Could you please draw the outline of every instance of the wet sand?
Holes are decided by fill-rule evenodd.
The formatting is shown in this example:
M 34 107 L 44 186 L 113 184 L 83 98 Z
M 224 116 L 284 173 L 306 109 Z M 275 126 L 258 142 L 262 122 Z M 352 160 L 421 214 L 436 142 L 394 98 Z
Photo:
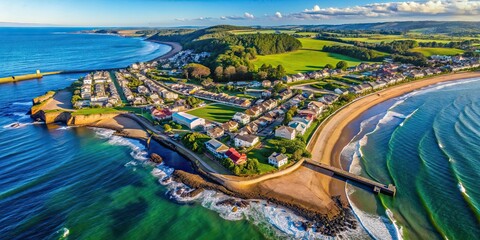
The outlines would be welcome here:
M 480 77 L 480 72 L 464 72 L 444 75 L 406 83 L 385 89 L 375 93 L 360 98 L 344 107 L 320 126 L 314 134 L 312 138 L 312 142 L 308 147 L 312 154 L 312 159 L 317 161 L 337 167 L 342 168 L 340 160 L 340 154 L 343 149 L 351 140 L 352 133 L 349 132 L 348 126 L 366 111 L 378 104 L 388 100 L 431 85 L 444 82 L 471 78 Z M 322 186 L 326 192 L 329 192 L 331 196 L 342 195 L 342 200 L 346 200 L 345 193 L 345 183 L 330 177 L 322 176 Z

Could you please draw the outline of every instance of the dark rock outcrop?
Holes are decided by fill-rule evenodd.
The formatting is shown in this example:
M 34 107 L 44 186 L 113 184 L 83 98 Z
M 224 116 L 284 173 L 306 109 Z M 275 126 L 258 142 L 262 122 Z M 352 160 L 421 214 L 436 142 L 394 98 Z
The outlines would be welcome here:
M 150 161 L 155 163 L 159 164 L 163 162 L 163 158 L 159 155 L 155 153 L 152 153 L 150 156 Z

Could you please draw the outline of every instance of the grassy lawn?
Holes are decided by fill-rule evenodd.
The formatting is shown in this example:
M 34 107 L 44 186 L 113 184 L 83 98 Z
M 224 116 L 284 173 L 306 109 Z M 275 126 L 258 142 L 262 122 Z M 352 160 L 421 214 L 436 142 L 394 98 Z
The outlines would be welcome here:
M 305 141 L 305 142 L 309 143 L 308 142 L 312 136 L 314 132 L 318 127 L 320 125 L 320 121 L 318 120 L 314 120 L 316 121 L 312 122 L 311 126 L 307 129 L 302 137 Z
M 410 50 L 414 52 L 419 52 L 421 53 L 427 57 L 429 57 L 433 55 L 453 55 L 462 54 L 464 51 L 460 49 L 450 48 L 417 48 Z
M 131 112 L 142 116 L 152 122 L 154 121 L 153 117 L 151 115 L 150 111 L 144 109 L 140 107 L 124 106 L 125 107 L 118 108 L 116 109 L 123 111 Z
M 303 47 L 299 50 L 291 52 L 279 54 L 260 56 L 258 56 L 254 63 L 257 68 L 264 64 L 271 64 L 275 66 L 280 64 L 284 66 L 288 74 L 292 74 L 302 72 L 313 71 L 322 69 L 327 64 L 331 64 L 336 65 L 338 61 L 344 60 L 348 62 L 349 66 L 357 65 L 363 61 L 339 54 L 325 52 L 321 51 L 324 45 L 348 45 L 332 41 L 319 40 L 307 38 L 297 39 L 302 43 Z
M 198 108 L 187 112 L 190 114 L 209 120 L 222 123 L 229 121 L 236 112 L 244 112 L 244 109 L 239 108 L 231 106 L 220 104 L 212 104 L 204 107 Z
M 274 146 L 268 143 L 268 141 L 264 141 L 261 143 L 265 144 L 260 148 L 253 149 L 247 153 L 247 156 L 250 160 L 250 158 L 254 158 L 258 159 L 259 163 L 259 167 L 260 173 L 261 174 L 273 171 L 277 169 L 277 168 L 273 166 L 268 163 L 268 158 L 274 151 Z
M 107 114 L 118 113 L 122 112 L 117 109 L 111 108 L 84 108 L 74 111 L 72 114 L 73 116 L 78 115 L 83 115 L 100 114 Z
M 249 95 L 241 93 L 235 95 L 238 97 L 249 99 L 256 99 L 256 97 Z

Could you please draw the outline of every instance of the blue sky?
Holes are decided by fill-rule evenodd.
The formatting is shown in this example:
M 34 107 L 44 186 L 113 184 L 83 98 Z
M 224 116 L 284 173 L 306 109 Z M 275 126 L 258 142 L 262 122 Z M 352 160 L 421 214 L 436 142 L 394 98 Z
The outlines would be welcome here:
M 333 1 L 317 0 L 259 0 L 255 1 L 239 0 L 182 0 L 178 1 L 172 0 L 43 0 L 1 0 L 0 5 L 0 22 L 4 22 L 63 25 L 68 26 L 183 26 L 187 25 L 198 26 L 206 26 L 218 24 L 253 25 L 321 24 L 334 24 L 364 22 L 420 20 L 461 20 L 472 21 L 480 19 L 480 0 L 443 0 L 407 1 L 357 0 L 353 1 L 337 0 Z

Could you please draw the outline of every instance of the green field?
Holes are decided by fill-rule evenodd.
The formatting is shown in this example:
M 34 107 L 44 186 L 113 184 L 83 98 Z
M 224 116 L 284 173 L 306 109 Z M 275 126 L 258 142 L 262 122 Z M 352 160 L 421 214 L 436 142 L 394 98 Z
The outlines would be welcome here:
M 464 51 L 460 49 L 450 48 L 417 48 L 410 50 L 413 52 L 419 52 L 426 56 L 427 57 L 429 57 L 433 55 L 453 55 L 462 54 Z
M 198 108 L 187 112 L 190 114 L 194 115 L 198 117 L 217 122 L 223 123 L 229 121 L 236 112 L 244 112 L 244 109 L 239 108 L 231 106 L 220 104 L 212 104 L 204 107 Z
M 332 41 L 319 40 L 306 38 L 299 38 L 303 46 L 302 49 L 295 51 L 286 53 L 262 56 L 258 56 L 254 63 L 257 68 L 264 64 L 271 64 L 275 66 L 280 64 L 284 66 L 288 74 L 292 74 L 300 72 L 314 71 L 322 69 L 327 64 L 331 64 L 335 65 L 338 61 L 344 60 L 348 62 L 349 66 L 353 66 L 358 64 L 363 61 L 339 54 L 325 52 L 321 51 L 324 45 L 348 45 Z

